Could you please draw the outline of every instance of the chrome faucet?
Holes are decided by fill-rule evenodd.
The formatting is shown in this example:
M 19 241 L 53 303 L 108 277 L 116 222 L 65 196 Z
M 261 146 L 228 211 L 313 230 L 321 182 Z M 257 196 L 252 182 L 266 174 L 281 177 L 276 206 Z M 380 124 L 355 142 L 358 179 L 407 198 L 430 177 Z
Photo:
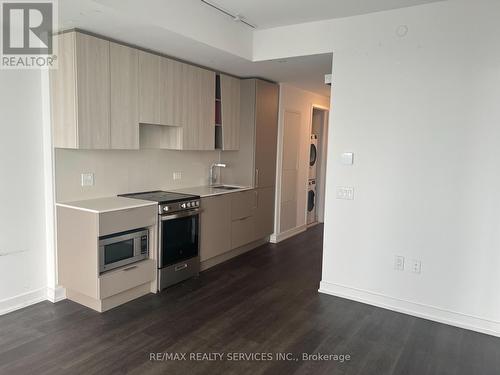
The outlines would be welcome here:
M 218 167 L 221 168 L 225 168 L 226 166 L 226 164 L 222 163 L 213 163 L 210 168 L 209 181 L 209 185 L 212 186 L 216 184 L 217 182 L 217 176 L 214 171 L 214 168 Z

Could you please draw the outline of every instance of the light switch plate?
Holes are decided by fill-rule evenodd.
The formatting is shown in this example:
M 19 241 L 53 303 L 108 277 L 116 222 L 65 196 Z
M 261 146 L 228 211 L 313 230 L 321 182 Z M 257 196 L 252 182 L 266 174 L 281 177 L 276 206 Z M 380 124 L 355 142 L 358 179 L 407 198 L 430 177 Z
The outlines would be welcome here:
M 353 200 L 354 198 L 354 188 L 352 187 L 337 187 L 336 194 L 336 198 L 338 199 L 349 200 Z
M 346 153 L 342 153 L 341 158 L 342 164 L 345 165 L 352 165 L 354 160 L 354 154 L 351 152 L 344 152 Z
M 173 180 L 181 180 L 182 178 L 182 172 L 173 172 Z
M 93 186 L 94 184 L 94 173 L 82 173 L 81 176 L 81 185 L 82 187 L 87 186 Z
M 404 270 L 405 262 L 405 258 L 402 256 L 396 255 L 394 259 L 394 269 L 398 271 L 402 271 Z

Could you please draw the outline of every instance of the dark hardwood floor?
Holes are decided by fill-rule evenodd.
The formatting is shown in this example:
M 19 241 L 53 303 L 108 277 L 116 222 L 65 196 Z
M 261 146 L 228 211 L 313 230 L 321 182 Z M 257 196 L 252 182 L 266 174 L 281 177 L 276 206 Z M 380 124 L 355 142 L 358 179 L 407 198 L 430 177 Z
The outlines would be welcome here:
M 67 300 L 54 304 L 43 302 L 0 317 L 0 374 L 9 374 L 305 374 L 500 374 L 500 339 L 317 293 L 321 273 L 322 227 L 316 226 L 305 233 L 276 245 L 266 245 L 202 273 L 199 278 L 177 285 L 158 295 L 149 295 L 102 314 L 97 313 Z M 225 353 L 225 360 L 207 361 L 183 360 L 150 360 L 152 353 Z M 235 361 L 236 353 L 292 353 L 293 360 L 251 361 Z M 301 359 L 302 352 L 349 355 L 351 360 L 342 362 L 338 360 L 305 361 Z

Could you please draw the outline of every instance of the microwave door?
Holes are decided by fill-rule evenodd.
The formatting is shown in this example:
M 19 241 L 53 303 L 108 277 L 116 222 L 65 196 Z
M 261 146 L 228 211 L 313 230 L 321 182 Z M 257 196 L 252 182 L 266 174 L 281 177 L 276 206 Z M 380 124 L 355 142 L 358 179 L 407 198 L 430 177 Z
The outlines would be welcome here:
M 134 239 L 130 239 L 122 241 L 108 244 L 100 245 L 101 267 L 101 272 L 127 264 L 128 260 L 134 257 Z
M 148 254 L 148 247 L 147 243 L 148 239 L 148 231 L 145 230 L 129 233 L 114 235 L 99 240 L 99 259 L 100 273 L 132 263 L 139 260 L 147 258 Z M 145 243 L 143 246 L 143 240 Z

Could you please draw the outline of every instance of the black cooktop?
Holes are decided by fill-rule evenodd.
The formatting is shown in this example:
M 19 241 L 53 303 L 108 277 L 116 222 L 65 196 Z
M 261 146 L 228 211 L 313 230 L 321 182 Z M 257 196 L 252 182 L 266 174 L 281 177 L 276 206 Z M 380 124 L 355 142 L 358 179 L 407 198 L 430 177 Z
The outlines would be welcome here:
M 163 191 L 151 191 L 147 192 L 143 192 L 124 194 L 118 195 L 123 197 L 139 199 L 151 201 L 155 201 L 161 204 L 178 202 L 186 200 L 199 199 L 200 197 L 195 195 Z

